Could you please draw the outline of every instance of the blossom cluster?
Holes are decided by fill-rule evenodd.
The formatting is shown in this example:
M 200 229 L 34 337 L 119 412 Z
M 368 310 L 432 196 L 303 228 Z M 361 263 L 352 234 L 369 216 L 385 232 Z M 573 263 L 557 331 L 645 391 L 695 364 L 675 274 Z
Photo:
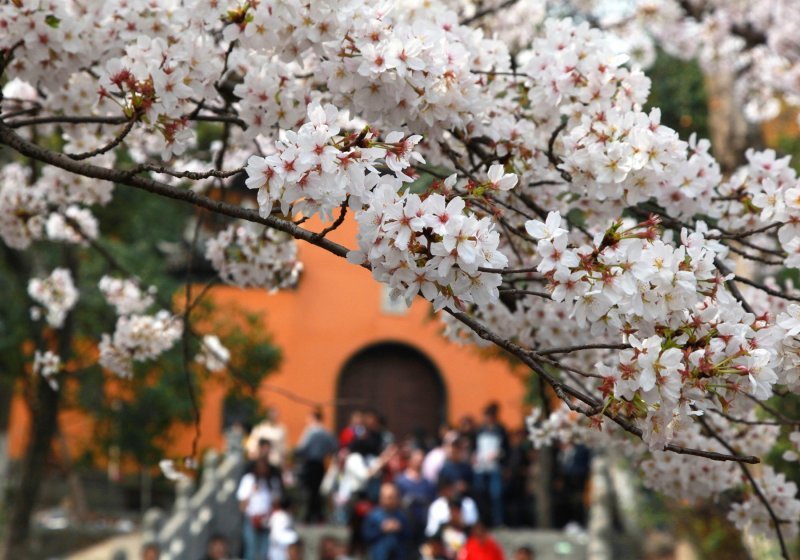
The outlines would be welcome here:
M 718 74 L 735 72 L 734 92 L 751 120 L 772 119 L 780 110 L 780 97 L 796 106 L 800 95 L 797 78 L 800 73 L 800 59 L 793 46 L 795 39 L 793 27 L 800 17 L 800 6 L 790 0 L 780 0 L 773 2 L 711 0 L 691 5 L 672 0 L 664 1 L 638 0 L 631 4 L 632 11 L 608 22 L 610 26 L 618 26 L 617 35 L 624 38 L 630 33 L 634 35 L 641 46 L 651 51 L 653 40 L 671 55 L 686 59 L 695 57 L 707 72 Z
M 0 237 L 7 246 L 19 250 L 27 249 L 35 241 L 45 239 L 73 244 L 85 244 L 99 235 L 99 226 L 89 207 L 94 204 L 105 205 L 111 200 L 112 185 L 96 181 L 77 175 L 66 173 L 53 167 L 45 167 L 40 177 L 33 181 L 29 169 L 17 163 L 11 163 L 0 168 Z
M 262 223 L 284 220 L 287 231 L 314 217 L 323 224 L 318 241 L 348 218 L 358 222 L 357 246 L 347 256 L 409 302 L 420 295 L 438 308 L 461 310 L 547 367 L 581 376 L 591 398 L 641 431 L 646 445 L 631 443 L 649 485 L 678 495 L 713 496 L 741 484 L 735 466 L 665 453 L 667 443 L 727 453 L 726 448 L 699 427 L 707 422 L 742 453 L 765 454 L 778 436 L 774 428 L 742 432 L 715 417 L 717 413 L 755 423 L 754 403 L 770 397 L 776 384 L 794 391 L 800 384 L 800 307 L 770 294 L 798 297 L 797 291 L 768 280 L 748 288 L 737 284 L 730 249 L 766 264 L 748 277 L 800 267 L 800 184 L 788 161 L 769 151 L 748 151 L 746 166 L 724 179 L 706 139 L 683 138 L 662 123 L 658 109 L 644 110 L 651 84 L 627 49 L 636 44 L 652 60 L 652 37 L 672 53 L 698 57 L 707 69 L 724 69 L 744 77 L 734 84 L 752 116 L 773 114 L 775 91 L 798 105 L 797 7 L 790 2 L 637 0 L 626 18 L 546 19 L 548 2 L 534 0 L 492 13 L 483 10 L 498 3 L 469 0 L 365 2 L 361 0 L 176 2 L 169 0 L 88 2 L 41 0 L 0 5 L 0 43 L 7 76 L 1 101 L 4 120 L 21 138 L 62 151 L 60 162 L 83 160 L 100 167 L 136 165 L 126 177 L 154 176 L 160 184 L 250 206 L 254 190 Z M 15 161 L 0 167 L 0 239 L 17 251 L 41 240 L 85 245 L 101 233 L 91 207 L 111 201 L 113 184 L 52 167 L 27 166 Z M 99 287 L 118 315 L 114 332 L 101 337 L 101 364 L 126 378 L 137 361 L 152 360 L 174 345 L 185 327 L 170 311 L 151 312 L 155 295 L 135 281 L 105 277 Z M 268 227 L 227 223 L 206 245 L 206 256 L 223 281 L 244 287 L 283 288 L 295 286 L 302 268 L 293 239 Z M 591 426 L 611 432 L 601 413 L 585 423 L 566 405 L 530 424 L 538 445 L 561 439 L 597 441 Z M 51 278 L 32 280 L 29 289 L 53 326 L 61 325 L 78 296 L 70 279 L 54 272 Z M 779 516 L 797 519 L 796 489 L 766 469 L 758 481 Z M 223 369 L 231 356 L 216 336 L 205 336 L 196 359 L 211 371 Z M 765 511 L 751 495 L 732 514 L 735 523 L 766 527 Z M 487 344 L 455 317 L 445 314 L 446 333 L 456 340 Z M 53 379 L 58 357 L 42 354 L 34 368 Z M 598 1 L 569 2 L 576 12 L 595 9 Z M 668 231 L 646 215 L 651 210 L 668 217 Z M 621 43 L 595 26 L 614 26 Z M 479 15 L 480 29 L 461 23 Z
M 362 133 L 339 137 L 341 121 L 347 121 L 347 114 L 330 105 L 311 104 L 308 108 L 308 121 L 296 131 L 285 131 L 283 140 L 276 142 L 276 153 L 267 157 L 251 156 L 246 167 L 248 188 L 258 189 L 259 214 L 266 216 L 272 212 L 273 202 L 279 202 L 283 215 L 298 214 L 308 217 L 319 214 L 326 219 L 332 219 L 333 212 L 350 198 L 350 203 L 357 207 L 366 193 L 380 179 L 376 166 L 379 160 L 403 181 L 411 181 L 403 172 L 410 164 L 410 160 L 424 161 L 414 148 L 422 136 L 415 135 L 404 138 L 401 132 L 391 132 L 383 142 L 377 140 L 365 129 Z
M 790 155 L 779 158 L 774 150 L 756 151 L 750 148 L 746 153 L 747 164 L 738 169 L 729 180 L 720 185 L 718 191 L 720 200 L 717 204 L 721 225 L 731 230 L 748 229 L 758 229 L 768 226 L 776 226 L 779 245 L 775 247 L 772 239 L 765 239 L 763 245 L 767 250 L 779 248 L 785 252 L 784 265 L 793 268 L 800 268 L 800 181 L 795 170 L 790 166 Z M 756 237 L 755 241 L 762 242 L 760 238 Z
M 526 418 L 526 425 L 529 439 L 536 449 L 552 446 L 557 443 L 584 443 L 597 441 L 597 433 L 581 422 L 582 416 L 571 410 L 567 404 L 562 402 L 547 417 L 543 417 L 541 408 L 535 408 Z
M 99 364 L 122 378 L 129 378 L 133 376 L 134 362 L 141 362 L 154 359 L 171 348 L 183 333 L 183 321 L 165 309 L 152 314 L 147 314 L 147 310 L 154 304 L 156 290 L 153 286 L 144 291 L 137 280 L 103 276 L 99 282 L 98 286 L 105 299 L 115 310 L 118 316 L 113 334 L 102 334 L 99 346 L 100 355 Z
M 757 480 L 758 486 L 774 514 L 782 523 L 782 531 L 787 538 L 795 538 L 800 532 L 796 519 L 800 519 L 800 502 L 797 498 L 798 487 L 796 483 L 787 479 L 785 474 L 777 472 L 770 466 L 765 466 Z M 738 529 L 743 530 L 747 529 L 766 536 L 772 536 L 774 532 L 774 521 L 762 499 L 752 491 L 744 502 L 733 504 L 728 517 Z
M 201 341 L 201 346 L 200 350 L 194 359 L 206 368 L 209 372 L 217 372 L 225 369 L 230 359 L 230 351 L 227 349 L 216 335 L 205 335 Z
M 45 318 L 48 324 L 54 328 L 62 328 L 67 316 L 79 299 L 79 294 L 74 284 L 71 272 L 64 268 L 55 268 L 48 277 L 40 278 L 31 278 L 28 284 L 28 294 L 33 300 L 44 308 Z M 42 310 L 35 306 L 31 308 L 31 316 L 36 320 L 41 317 Z
M 225 282 L 241 287 L 258 287 L 273 290 L 295 287 L 304 266 L 298 259 L 297 246 L 293 239 L 287 235 L 269 228 L 265 228 L 252 224 L 238 226 L 232 225 L 207 242 L 205 255 L 219 275 Z
M 772 385 L 780 381 L 777 370 L 780 360 L 774 344 L 783 338 L 783 328 L 747 312 L 728 290 L 713 261 L 724 256 L 721 247 L 708 242 L 703 231 L 682 231 L 680 243 L 672 246 L 657 238 L 657 220 L 626 226 L 621 220 L 595 238 L 592 244 L 575 249 L 567 246 L 567 234 L 557 213 L 551 213 L 545 222 L 528 221 L 528 233 L 539 239 L 537 249 L 540 259 L 537 269 L 550 279 L 549 287 L 554 300 L 571 302 L 574 321 L 599 333 L 623 335 L 630 347 L 613 357 L 612 364 L 598 363 L 595 369 L 608 381 L 599 390 L 630 415 L 643 418 L 643 439 L 658 451 L 674 437 L 676 429 L 688 421 L 689 404 L 703 409 L 713 402 L 724 408 L 743 406 L 741 395 L 747 393 L 762 401 L 772 395 Z
M 59 384 L 56 376 L 61 370 L 61 358 L 55 353 L 49 350 L 42 352 L 36 349 L 34 356 L 33 371 L 34 375 L 41 375 L 47 382 L 53 390 L 58 390 Z
M 404 298 L 409 305 L 418 294 L 433 302 L 435 310 L 446 306 L 461 308 L 470 303 L 484 304 L 496 299 L 501 279 L 499 274 L 484 269 L 500 269 L 506 266 L 507 258 L 499 249 L 499 236 L 490 217 L 479 218 L 467 209 L 462 197 L 454 196 L 449 200 L 442 194 L 432 193 L 424 198 L 407 191 L 399 193 L 397 183 L 383 182 L 373 191 L 368 208 L 359 212 L 356 217 L 360 227 L 358 237 L 359 250 L 349 253 L 348 261 L 369 264 L 376 279 L 389 285 L 395 294 Z M 455 176 L 447 180 L 454 184 Z
M 103 276 L 99 282 L 98 287 L 102 293 L 107 302 L 114 307 L 118 315 L 128 315 L 140 313 L 144 313 L 154 302 L 157 289 L 153 285 L 144 291 L 137 281 L 131 279 L 119 278 L 108 276 Z
M 113 335 L 103 334 L 99 345 L 100 355 L 99 364 L 122 378 L 129 378 L 133 376 L 134 362 L 141 362 L 154 359 L 171 348 L 182 335 L 183 325 L 181 320 L 166 310 L 162 310 L 153 315 L 125 315 L 118 317 Z

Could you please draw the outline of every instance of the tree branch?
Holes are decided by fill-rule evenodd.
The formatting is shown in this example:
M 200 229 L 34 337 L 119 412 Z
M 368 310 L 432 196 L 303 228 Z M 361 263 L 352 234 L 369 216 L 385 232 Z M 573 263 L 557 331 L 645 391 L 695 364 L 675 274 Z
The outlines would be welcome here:
M 289 234 L 295 238 L 322 248 L 340 257 L 346 257 L 348 248 L 324 238 L 318 238 L 316 233 L 300 227 L 289 221 L 272 216 L 262 217 L 256 211 L 218 201 L 186 189 L 179 188 L 153 179 L 139 176 L 135 169 L 130 171 L 111 169 L 73 160 L 66 155 L 48 150 L 24 139 L 18 135 L 5 123 L 0 122 L 0 144 L 5 144 L 25 156 L 79 175 L 114 182 L 194 205 L 228 217 L 259 223 Z
M 790 560 L 788 552 L 780 526 L 782 521 L 776 515 L 771 505 L 746 465 L 739 463 L 739 466 L 745 476 L 759 499 L 765 507 L 773 523 L 776 534 L 778 538 L 782 556 L 786 560 Z M 698 420 L 708 432 L 710 436 L 721 444 L 726 449 L 731 453 L 735 453 L 733 447 L 719 435 L 716 431 L 711 428 L 702 416 L 697 416 Z
M 47 150 L 22 138 L 4 123 L 0 122 L 0 142 L 31 158 L 83 176 L 115 182 L 173 199 L 180 200 L 223 215 L 262 224 L 287 233 L 293 237 L 319 247 L 337 256 L 346 257 L 349 249 L 325 238 L 320 239 L 317 234 L 298 226 L 291 222 L 271 216 L 263 217 L 256 211 L 242 208 L 211 199 L 189 190 L 180 189 L 152 179 L 141 177 L 132 172 L 111 169 L 73 160 L 62 154 Z M 587 404 L 589 409 L 581 412 L 591 415 L 601 411 L 623 429 L 641 438 L 642 431 L 627 420 L 604 409 L 601 402 L 553 377 L 535 358 L 536 354 L 517 345 L 488 330 L 479 322 L 463 313 L 444 308 L 447 312 L 474 331 L 478 336 L 495 344 L 518 358 L 546 381 L 569 404 L 569 396 Z M 737 461 L 755 464 L 761 461 L 756 457 L 732 455 L 688 448 L 668 443 L 664 449 L 676 453 L 693 455 L 721 461 Z

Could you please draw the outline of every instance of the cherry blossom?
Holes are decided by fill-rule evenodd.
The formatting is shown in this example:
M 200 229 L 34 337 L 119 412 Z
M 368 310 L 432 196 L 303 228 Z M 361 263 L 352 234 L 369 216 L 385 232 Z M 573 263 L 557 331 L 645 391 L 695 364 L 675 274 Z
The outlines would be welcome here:
M 46 322 L 52 327 L 57 328 L 62 327 L 70 310 L 75 306 L 79 298 L 79 293 L 75 286 L 70 271 L 64 268 L 56 268 L 45 278 L 32 278 L 28 284 L 28 293 L 33 300 L 44 308 Z M 31 313 L 35 320 L 41 315 L 38 307 L 32 307 Z
M 38 350 L 34 354 L 33 373 L 36 375 L 42 375 L 53 390 L 59 390 L 59 384 L 56 376 L 61 370 L 61 361 L 59 356 L 50 350 L 42 352 Z
M 196 356 L 195 360 L 211 372 L 217 372 L 225 369 L 230 358 L 230 351 L 225 347 L 217 336 L 213 335 L 206 335 L 202 338 L 200 351 Z
M 736 526 L 767 532 L 773 520 L 766 501 L 791 535 L 797 530 L 797 489 L 769 466 L 753 473 L 754 481 L 743 485 L 739 463 L 766 456 L 782 435 L 777 424 L 759 424 L 762 401 L 800 388 L 800 290 L 781 279 L 780 270 L 800 268 L 800 183 L 788 157 L 770 149 L 749 149 L 740 167 L 724 175 L 707 139 L 681 136 L 662 122 L 660 109 L 645 109 L 651 84 L 642 67 L 653 59 L 656 45 L 675 55 L 698 59 L 705 71 L 734 73 L 734 95 L 749 118 L 766 119 L 782 104 L 799 105 L 800 63 L 794 39 L 800 12 L 793 2 L 688 2 L 637 0 L 610 14 L 594 1 L 569 2 L 575 19 L 550 17 L 545 1 L 518 2 L 501 9 L 473 0 L 374 2 L 359 0 L 181 3 L 153 0 L 146 2 L 11 2 L 0 6 L 0 39 L 4 78 L 0 140 L 13 154 L 0 167 L 0 238 L 10 251 L 35 251 L 40 244 L 73 244 L 78 252 L 102 248 L 101 206 L 119 203 L 114 189 L 132 188 L 194 204 L 203 217 L 195 235 L 221 281 L 244 288 L 291 289 L 302 279 L 297 243 L 304 239 L 365 269 L 404 300 L 426 299 L 444 322 L 445 335 L 462 344 L 497 345 L 538 374 L 565 402 L 547 417 L 533 416 L 528 423 L 536 446 L 563 439 L 616 448 L 639 469 L 647 486 L 688 500 L 741 491 L 729 514 Z M 134 375 L 134 363 L 151 362 L 197 330 L 169 309 L 154 309 L 156 292 L 127 273 L 101 278 L 98 288 L 117 316 L 114 331 L 99 335 L 100 365 L 126 379 Z M 29 293 L 50 327 L 61 328 L 79 296 L 68 270 L 56 269 L 49 276 L 30 278 Z M 209 371 L 224 371 L 231 354 L 213 333 L 203 337 L 195 360 Z M 61 372 L 59 356 L 39 351 L 33 369 L 53 385 Z M 348 219 L 359 228 L 352 247 L 329 238 Z M 181 474 L 175 463 L 161 466 L 173 479 Z

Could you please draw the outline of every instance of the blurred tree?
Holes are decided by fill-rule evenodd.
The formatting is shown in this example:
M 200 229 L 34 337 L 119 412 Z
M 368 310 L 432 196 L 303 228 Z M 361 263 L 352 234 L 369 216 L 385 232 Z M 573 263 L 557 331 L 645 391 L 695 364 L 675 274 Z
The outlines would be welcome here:
M 197 258 L 186 240 L 185 226 L 193 217 L 191 207 L 128 189 L 117 189 L 114 205 L 96 209 L 97 218 L 106 226 L 104 244 L 67 249 L 55 243 L 39 243 L 34 251 L 17 252 L 2 245 L 4 259 L 0 260 L 0 288 L 6 296 L 0 300 L 0 430 L 4 433 L 9 421 L 9 405 L 16 390 L 24 396 L 32 421 L 27 450 L 20 469 L 20 479 L 6 501 L 9 539 L 20 543 L 27 540 L 29 521 L 51 454 L 51 444 L 58 431 L 59 411 L 81 410 L 93 419 L 95 444 L 86 456 L 94 462 L 114 457 L 138 464 L 147 475 L 165 454 L 175 425 L 191 425 L 202 408 L 202 383 L 210 374 L 190 357 L 199 349 L 201 332 L 214 332 L 233 355 L 230 368 L 216 377 L 231 395 L 250 403 L 252 410 L 259 411 L 255 391 L 263 378 L 277 367 L 281 355 L 263 328 L 263 318 L 226 312 L 226 323 L 215 320 L 211 303 L 193 304 L 189 331 L 183 341 L 190 346 L 187 353 L 180 342 L 160 359 L 156 367 L 139 364 L 132 380 L 121 380 L 103 371 L 96 362 L 96 344 L 102 332 L 113 332 L 115 314 L 96 287 L 102 275 L 127 276 L 134 273 L 144 285 L 157 287 L 158 305 L 180 311 L 185 304 L 181 282 L 205 283 L 210 281 L 208 265 Z M 45 329 L 31 320 L 27 281 L 38 271 L 65 265 L 70 267 L 82 300 L 62 330 Z M 41 376 L 32 376 L 33 349 L 57 344 L 66 370 L 59 390 L 54 391 Z M 193 267 L 166 269 L 163 252 L 166 246 L 179 247 L 185 261 L 196 261 Z M 3 457 L 6 452 L 4 438 L 0 438 Z M 81 383 L 71 383 L 71 378 L 80 378 Z M 202 290 L 193 290 L 193 300 Z
M 684 61 L 668 55 L 663 50 L 659 50 L 654 65 L 646 71 L 652 82 L 651 92 L 647 105 L 647 109 L 659 107 L 662 115 L 661 122 L 677 131 L 685 139 L 695 132 L 700 138 L 709 138 L 708 106 L 709 102 L 703 73 L 696 61 Z

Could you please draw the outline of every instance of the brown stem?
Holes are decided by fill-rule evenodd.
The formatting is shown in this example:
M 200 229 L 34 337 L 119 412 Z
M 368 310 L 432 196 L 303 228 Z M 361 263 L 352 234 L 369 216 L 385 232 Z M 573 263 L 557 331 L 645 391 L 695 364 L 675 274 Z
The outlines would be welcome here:
M 780 526 L 782 522 L 775 513 L 774 510 L 753 476 L 745 465 L 739 462 L 739 466 L 745 476 L 759 499 L 765 507 L 773 523 L 776 534 L 778 538 L 782 556 L 786 560 L 790 560 L 788 552 Z M 726 449 L 731 453 L 736 453 L 732 446 L 726 441 L 714 430 L 713 430 L 702 416 L 697 416 L 698 420 L 708 432 L 710 436 L 721 444 Z
M 76 161 L 87 159 L 106 153 L 114 149 L 122 143 L 125 138 L 131 131 L 137 121 L 134 119 L 130 119 L 126 125 L 118 135 L 109 143 L 97 149 L 85 152 L 74 154 L 67 154 L 67 156 Z

